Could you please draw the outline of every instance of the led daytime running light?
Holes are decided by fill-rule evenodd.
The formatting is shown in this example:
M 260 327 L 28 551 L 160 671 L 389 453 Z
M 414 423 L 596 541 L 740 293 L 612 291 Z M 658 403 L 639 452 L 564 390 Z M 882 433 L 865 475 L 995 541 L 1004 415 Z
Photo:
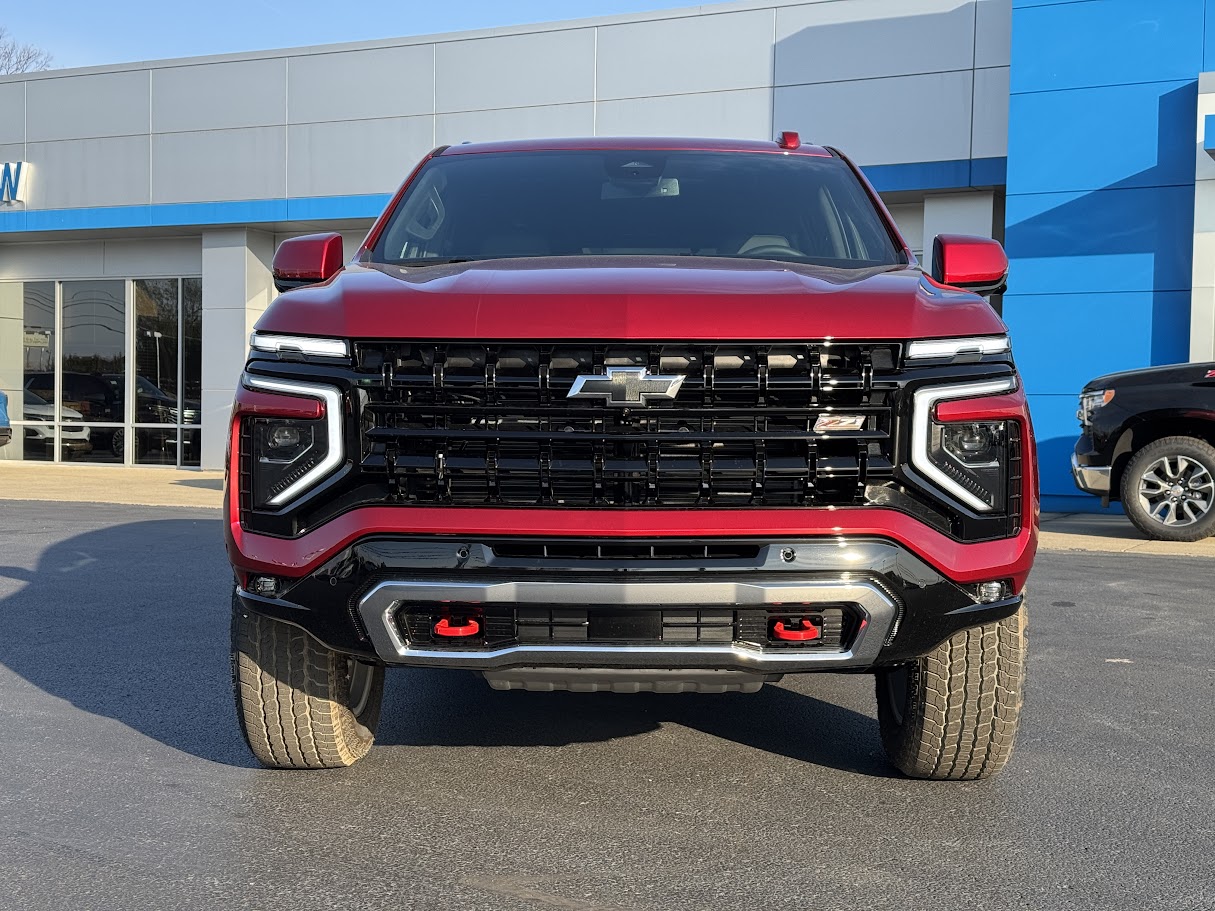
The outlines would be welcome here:
M 953 358 L 960 355 L 984 355 L 1006 353 L 1012 349 L 1007 335 L 943 339 L 915 340 L 910 342 L 907 353 L 907 360 L 919 359 Z
M 243 381 L 248 388 L 289 395 L 294 395 L 323 400 L 326 406 L 325 417 L 328 436 L 328 451 L 323 459 L 296 481 L 269 500 L 270 506 L 279 506 L 296 498 L 333 472 L 344 460 L 344 450 L 341 429 L 341 395 L 335 387 L 309 383 L 274 379 L 245 375 Z

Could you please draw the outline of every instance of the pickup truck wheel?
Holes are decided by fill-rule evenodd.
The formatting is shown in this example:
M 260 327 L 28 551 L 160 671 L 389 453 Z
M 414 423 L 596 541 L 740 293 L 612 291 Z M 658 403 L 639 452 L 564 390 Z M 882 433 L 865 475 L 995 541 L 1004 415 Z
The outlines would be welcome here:
M 288 769 L 317 769 L 350 766 L 371 749 L 382 703 L 384 668 L 351 659 L 330 650 L 295 626 L 247 612 L 234 594 L 232 612 L 232 674 L 240 728 L 254 756 L 266 767 Z
M 1000 621 L 960 631 L 914 663 L 878 672 L 876 682 L 879 726 L 884 749 L 891 762 L 909 777 L 944 780 L 969 780 L 986 778 L 1003 769 L 1012 754 L 1021 708 L 1026 656 L 1026 611 L 1024 604 L 1016 613 Z
M 1150 538 L 1173 541 L 1197 541 L 1215 532 L 1215 448 L 1202 440 L 1187 436 L 1172 436 L 1155 441 L 1135 452 L 1122 475 L 1121 500 L 1127 516 L 1134 525 Z

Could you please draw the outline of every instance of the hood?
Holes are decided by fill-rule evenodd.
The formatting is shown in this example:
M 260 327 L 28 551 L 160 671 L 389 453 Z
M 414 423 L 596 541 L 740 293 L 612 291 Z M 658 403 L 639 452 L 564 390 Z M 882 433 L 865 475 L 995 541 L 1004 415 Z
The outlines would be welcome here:
M 256 323 L 261 331 L 350 338 L 679 340 L 683 341 L 836 339 L 873 340 L 999 334 L 1007 329 L 982 297 L 937 285 L 913 267 L 849 270 L 751 260 L 690 257 L 613 257 L 522 258 L 426 267 L 349 266 L 328 282 L 287 292 L 276 299 Z
M 1209 384 L 1215 383 L 1215 363 L 1201 362 L 1203 363 L 1186 363 L 1144 368 L 1107 374 L 1088 381 L 1083 391 L 1151 385 L 1205 382 Z

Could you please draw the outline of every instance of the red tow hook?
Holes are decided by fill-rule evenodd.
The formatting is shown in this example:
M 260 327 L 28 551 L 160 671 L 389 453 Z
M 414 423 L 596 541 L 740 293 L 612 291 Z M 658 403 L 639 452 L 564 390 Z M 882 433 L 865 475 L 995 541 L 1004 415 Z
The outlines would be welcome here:
M 820 628 L 807 619 L 803 617 L 799 622 L 800 629 L 787 629 L 783 621 L 777 620 L 773 628 L 773 637 L 779 640 L 803 642 L 820 638 Z
M 454 638 L 474 636 L 480 632 L 480 624 L 474 619 L 470 617 L 462 625 L 455 625 L 446 618 L 442 618 L 434 627 L 434 635 L 441 637 Z

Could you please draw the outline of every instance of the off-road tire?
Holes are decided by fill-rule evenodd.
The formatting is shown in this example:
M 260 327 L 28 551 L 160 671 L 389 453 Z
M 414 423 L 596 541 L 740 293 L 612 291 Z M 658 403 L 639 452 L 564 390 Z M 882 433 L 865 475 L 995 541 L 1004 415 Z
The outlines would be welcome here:
M 1140 501 L 1139 480 L 1151 464 L 1160 459 L 1182 456 L 1201 465 L 1210 476 L 1215 476 L 1215 447 L 1200 439 L 1188 436 L 1172 436 L 1157 440 L 1141 448 L 1134 453 L 1122 474 L 1120 489 L 1120 499 L 1128 519 L 1149 538 L 1178 542 L 1190 542 L 1204 539 L 1215 533 L 1215 507 L 1209 508 L 1205 515 L 1190 524 L 1178 526 L 1170 526 L 1152 516 Z
M 944 780 L 970 780 L 990 777 L 1005 767 L 1012 753 L 1022 705 L 1026 660 L 1026 610 L 1024 605 L 1014 614 L 999 621 L 960 631 L 914 663 L 877 672 L 876 685 L 880 734 L 886 754 L 893 765 L 909 777 Z
M 357 668 L 345 656 L 329 650 L 298 627 L 246 611 L 234 593 L 232 608 L 232 673 L 238 719 L 243 736 L 257 759 L 266 767 L 284 769 L 317 769 L 349 766 L 366 755 L 372 745 L 382 703 L 384 667 L 364 664 Z M 352 709 L 351 673 L 359 680 L 359 705 Z

